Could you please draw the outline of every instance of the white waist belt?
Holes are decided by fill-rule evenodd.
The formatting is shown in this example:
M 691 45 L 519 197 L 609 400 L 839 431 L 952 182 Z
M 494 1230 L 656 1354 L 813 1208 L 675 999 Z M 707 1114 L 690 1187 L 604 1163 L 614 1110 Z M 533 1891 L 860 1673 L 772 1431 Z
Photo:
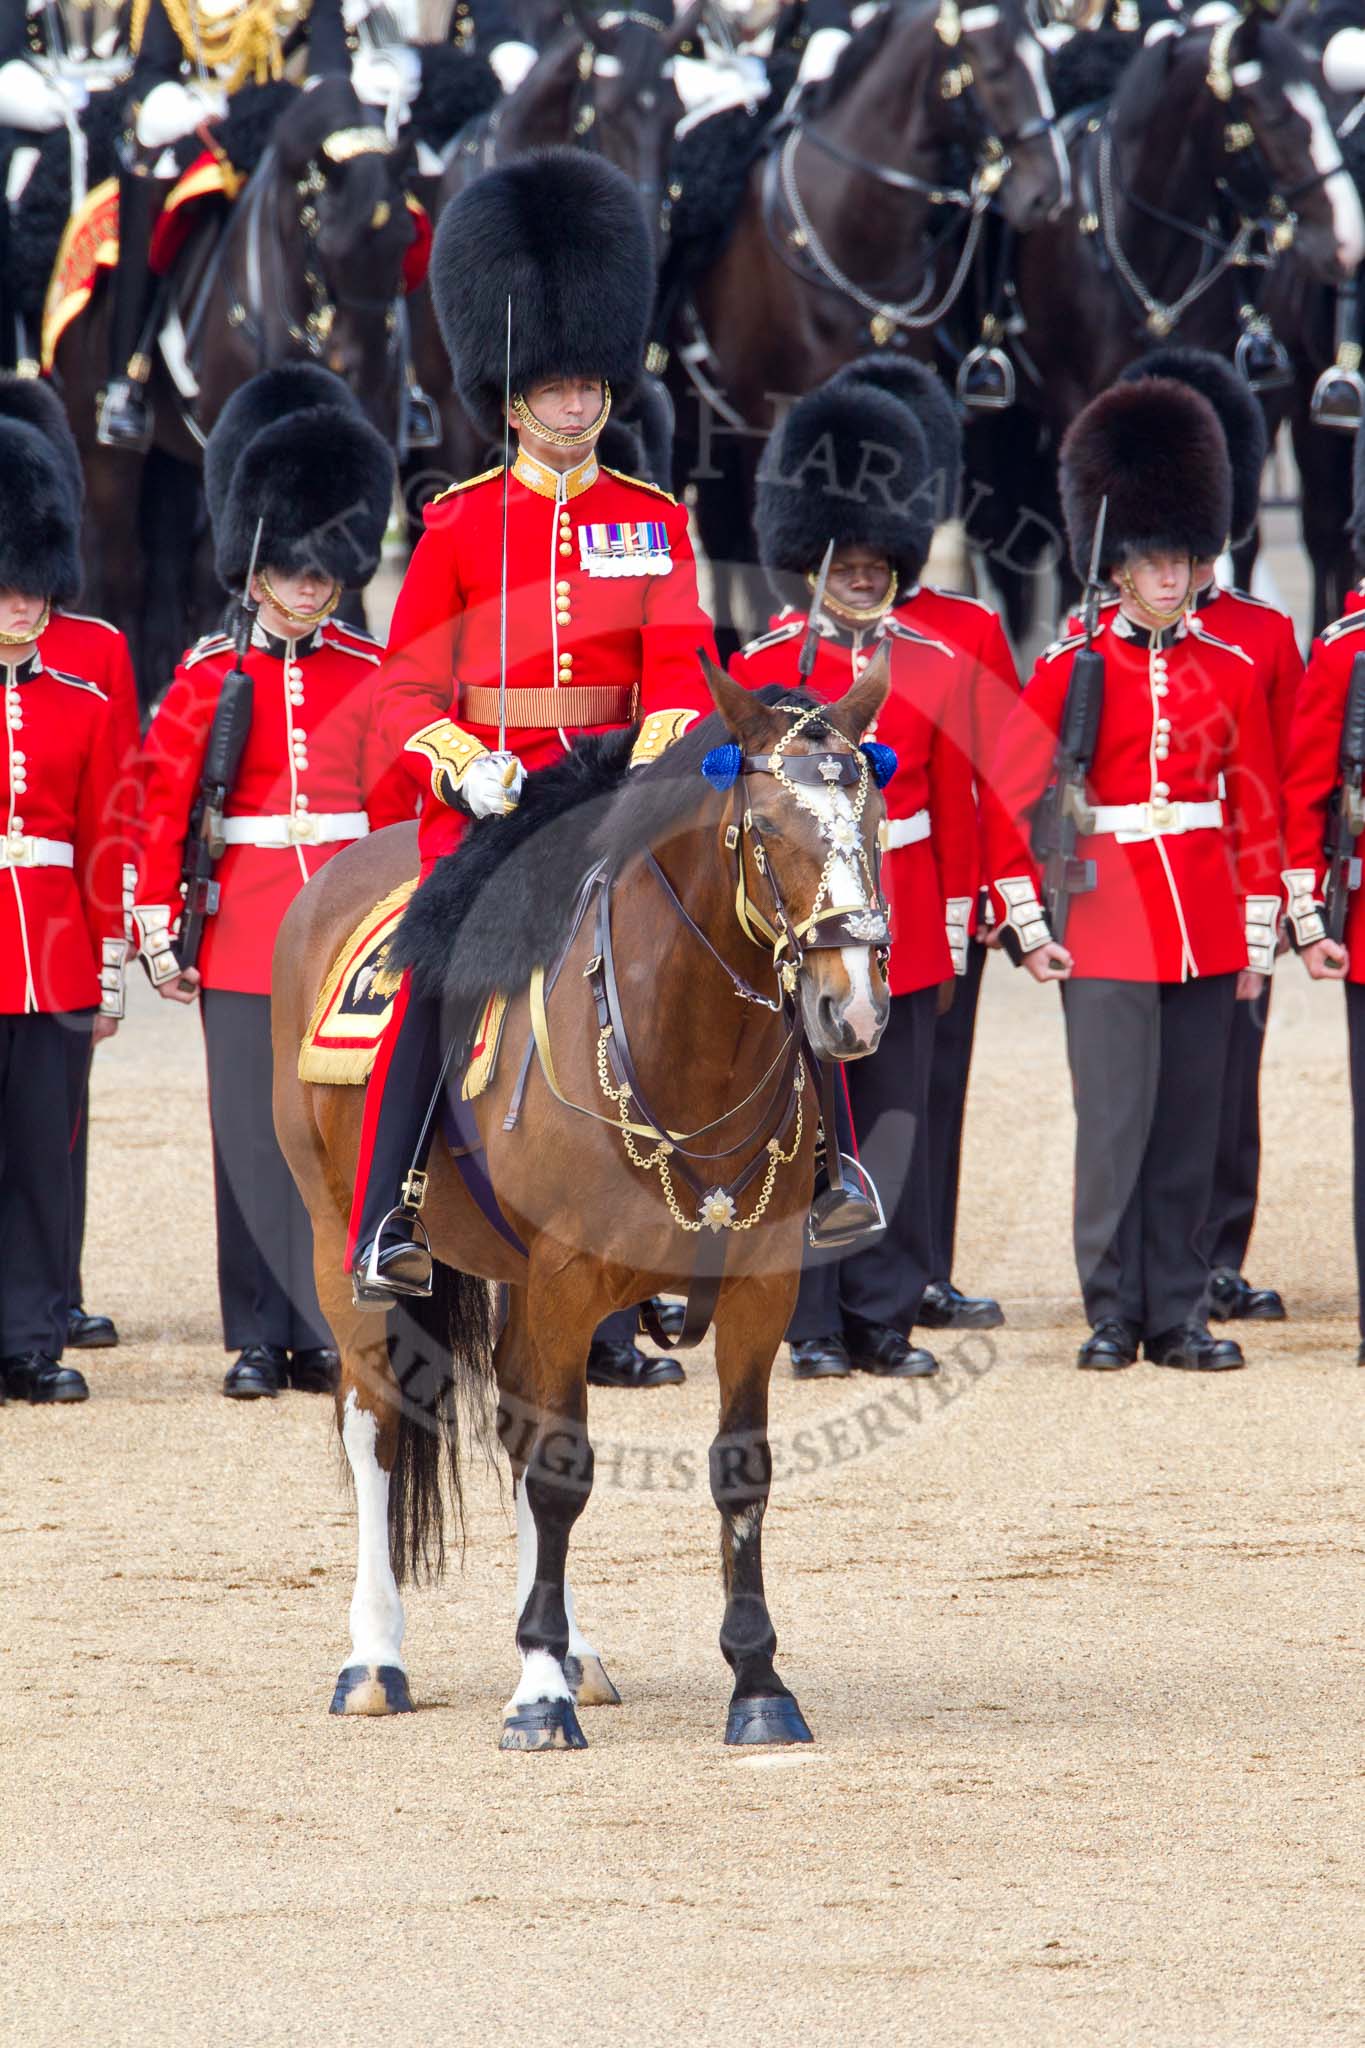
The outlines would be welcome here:
M 1089 835 L 1112 834 L 1121 842 L 1151 839 L 1155 837 L 1220 827 L 1223 822 L 1223 807 L 1218 799 L 1201 801 L 1176 801 L 1093 806 L 1085 830 Z
M 0 840 L 0 868 L 35 867 L 47 867 L 74 868 L 74 846 L 68 842 L 11 833 Z
M 884 820 L 879 827 L 879 843 L 883 850 L 891 850 L 927 840 L 931 837 L 931 821 L 928 809 L 922 809 L 906 818 Z
M 238 816 L 224 819 L 223 838 L 227 845 L 252 845 L 260 848 L 285 849 L 296 846 L 347 841 L 367 836 L 370 828 L 367 814 L 363 811 L 343 814 L 313 814 L 301 812 L 283 816 L 259 817 Z

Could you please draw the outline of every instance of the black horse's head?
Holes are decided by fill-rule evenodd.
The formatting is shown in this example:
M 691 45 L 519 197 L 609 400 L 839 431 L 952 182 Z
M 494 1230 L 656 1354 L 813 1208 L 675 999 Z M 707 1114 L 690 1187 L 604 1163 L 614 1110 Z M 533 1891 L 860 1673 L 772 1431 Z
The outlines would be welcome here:
M 696 30 L 707 0 L 695 0 L 677 19 L 656 18 L 657 9 L 610 8 L 597 15 L 581 0 L 572 0 L 572 21 L 582 39 L 577 58 L 578 83 L 572 122 L 575 142 L 600 153 L 632 179 L 657 242 L 662 232 L 664 179 L 682 106 L 673 78 L 675 55 L 680 45 Z
M 1024 230 L 1059 212 L 1070 200 L 1070 169 L 1056 129 L 1043 52 L 1022 0 L 992 0 L 992 4 L 939 0 L 932 17 L 938 51 L 937 92 L 955 110 L 962 137 L 978 162 L 978 177 L 998 186 L 998 206 L 1013 227 Z
M 275 146 L 283 179 L 281 231 L 290 250 L 297 247 L 299 268 L 305 287 L 306 346 L 351 383 L 368 408 L 366 387 L 377 353 L 388 353 L 396 306 L 403 292 L 403 264 L 416 230 L 406 196 L 411 144 L 391 139 L 378 113 L 360 103 L 347 78 L 326 78 L 293 103 L 276 132 Z
M 1175 34 L 1144 52 L 1135 86 L 1147 95 L 1151 120 L 1169 122 L 1173 163 L 1181 151 L 1201 153 L 1220 192 L 1245 221 L 1264 221 L 1276 248 L 1294 246 L 1307 270 L 1326 282 L 1353 273 L 1365 254 L 1365 217 L 1356 187 L 1344 163 L 1310 67 L 1291 37 L 1256 13 L 1243 16 L 1229 6 L 1225 18 L 1186 35 Z

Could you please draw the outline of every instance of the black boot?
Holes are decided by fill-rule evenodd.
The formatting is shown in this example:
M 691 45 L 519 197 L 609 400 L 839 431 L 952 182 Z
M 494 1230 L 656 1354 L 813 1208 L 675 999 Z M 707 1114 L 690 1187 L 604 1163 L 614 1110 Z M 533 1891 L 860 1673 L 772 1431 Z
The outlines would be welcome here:
M 1076 1360 L 1078 1368 L 1094 1370 L 1118 1370 L 1133 1364 L 1137 1357 L 1138 1344 L 1136 1331 L 1121 1319 L 1105 1319 L 1095 1326 L 1090 1336 L 1080 1348 Z
M 337 1351 L 329 1347 L 314 1347 L 294 1350 L 289 1356 L 287 1376 L 288 1384 L 293 1390 L 325 1394 L 335 1392 L 338 1383 L 340 1360 Z
M 0 1360 L 0 1369 L 7 1395 L 13 1400 L 25 1400 L 34 1405 L 84 1402 L 88 1398 L 89 1388 L 83 1376 L 76 1368 L 63 1365 L 50 1356 L 40 1353 L 30 1353 Z
M 789 1341 L 793 1379 L 804 1380 L 850 1377 L 853 1366 L 841 1332 L 814 1338 Z
M 119 1339 L 116 1327 L 108 1316 L 89 1314 L 77 1305 L 69 1310 L 66 1339 L 66 1347 L 84 1349 L 112 1348 L 118 1345 Z
M 95 437 L 101 445 L 136 450 L 145 449 L 151 440 L 151 413 L 146 388 L 151 368 L 145 345 L 152 339 L 145 334 L 154 287 L 149 265 L 152 228 L 164 197 L 163 184 L 148 173 L 125 166 L 119 176 L 119 260 L 113 279 L 113 301 L 109 334 L 109 379 L 100 404 Z
M 440 1003 L 409 994 L 389 1056 L 355 1236 L 357 1248 L 352 1261 L 353 1297 L 357 1308 L 386 1308 L 402 1297 L 428 1298 L 432 1290 L 432 1258 L 420 1211 L 425 1191 L 425 1166 L 439 1109 L 443 1074 Z
M 1159 1365 L 1194 1371 L 1224 1371 L 1243 1367 L 1246 1361 L 1240 1348 L 1232 1339 L 1215 1339 L 1205 1324 L 1192 1320 L 1187 1324 L 1145 1339 L 1145 1351 L 1148 1361 Z
M 1002 1326 L 1006 1320 L 999 1303 L 990 1297 L 966 1297 L 952 1282 L 935 1280 L 926 1287 L 917 1321 L 929 1329 L 990 1329 Z
M 252 1400 L 264 1397 L 275 1398 L 287 1381 L 288 1353 L 280 1347 L 253 1344 L 244 1348 L 225 1376 L 222 1391 L 229 1399 Z
M 914 1377 L 931 1376 L 938 1372 L 938 1362 L 928 1350 L 915 1346 L 897 1330 L 888 1326 L 845 1317 L 845 1336 L 850 1362 L 854 1369 L 882 1377 Z

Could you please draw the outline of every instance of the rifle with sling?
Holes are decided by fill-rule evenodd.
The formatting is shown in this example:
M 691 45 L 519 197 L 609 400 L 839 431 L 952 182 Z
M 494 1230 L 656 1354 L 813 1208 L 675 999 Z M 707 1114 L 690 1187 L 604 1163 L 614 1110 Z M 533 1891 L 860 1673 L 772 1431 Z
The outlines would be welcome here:
M 1355 848 L 1365 825 L 1365 654 L 1357 654 L 1353 661 L 1340 740 L 1338 782 L 1330 801 L 1324 847 L 1326 878 L 1324 893 L 1324 919 L 1327 935 L 1339 943 L 1343 940 L 1351 890 L 1360 884 L 1360 863 Z
M 182 971 L 196 967 L 207 920 L 219 908 L 220 886 L 213 877 L 226 845 L 223 829 L 224 809 L 234 785 L 251 724 L 253 683 L 245 665 L 257 608 L 251 597 L 263 524 L 259 519 L 236 625 L 234 666 L 225 678 L 212 721 L 202 766 L 198 793 L 191 814 L 182 873 L 185 903 L 175 950 Z
M 1093 644 L 1098 625 L 1102 586 L 1100 574 L 1108 498 L 1100 503 L 1082 612 L 1085 645 L 1074 656 L 1053 760 L 1052 779 L 1034 813 L 1030 846 L 1042 870 L 1042 900 L 1053 940 L 1064 944 L 1071 898 L 1096 888 L 1095 861 L 1077 854 L 1078 839 L 1091 820 L 1084 787 L 1097 742 L 1104 692 L 1104 658 Z M 1003 942 L 1014 936 L 1007 931 Z

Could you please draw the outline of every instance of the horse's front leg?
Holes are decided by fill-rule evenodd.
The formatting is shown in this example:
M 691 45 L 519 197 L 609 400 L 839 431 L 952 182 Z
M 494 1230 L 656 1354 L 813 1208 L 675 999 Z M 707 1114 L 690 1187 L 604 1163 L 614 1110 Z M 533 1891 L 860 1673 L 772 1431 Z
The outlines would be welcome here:
M 768 1393 L 772 1364 L 790 1312 L 792 1289 L 781 1277 L 753 1278 L 728 1286 L 717 1321 L 716 1358 L 720 1392 L 719 1429 L 710 1451 L 710 1486 L 721 1517 L 722 1563 L 726 1602 L 720 1637 L 722 1652 L 735 1677 L 724 1739 L 729 1745 L 806 1743 L 814 1740 L 795 1699 L 779 1679 L 773 1662 L 778 1642 L 765 1599 L 760 1534 L 770 1491 L 772 1463 L 768 1434 Z
M 341 1438 L 354 1480 L 358 1541 L 356 1578 L 349 1614 L 352 1651 L 339 1676 L 331 1704 L 333 1714 L 381 1715 L 413 1711 L 402 1652 L 404 1613 L 391 1561 L 389 1516 L 391 1479 L 397 1450 L 401 1393 L 391 1369 L 384 1341 L 344 1346 L 337 1400 Z
M 538 1287 L 533 1276 L 528 1303 L 529 1343 L 536 1396 L 533 1413 L 523 1421 L 503 1392 L 499 1426 L 516 1472 L 519 1555 L 517 1645 L 521 1660 L 521 1679 L 506 1706 L 500 1747 L 506 1750 L 577 1749 L 587 1747 L 576 1713 L 566 1569 L 570 1533 L 591 1492 L 594 1458 L 586 1427 L 586 1362 L 588 1346 L 599 1315 L 584 1286 L 577 1289 L 561 1274 L 549 1288 Z

